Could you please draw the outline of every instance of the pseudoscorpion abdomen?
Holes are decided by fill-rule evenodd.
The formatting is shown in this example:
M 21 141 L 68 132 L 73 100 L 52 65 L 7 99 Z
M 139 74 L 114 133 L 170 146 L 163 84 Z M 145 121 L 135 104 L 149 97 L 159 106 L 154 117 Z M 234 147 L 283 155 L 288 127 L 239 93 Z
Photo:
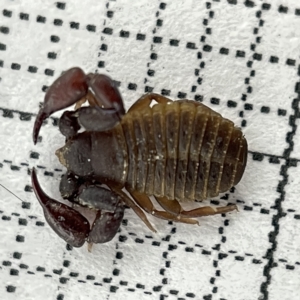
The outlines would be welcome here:
M 126 151 L 127 169 L 126 184 L 132 189 L 145 194 L 160 197 L 166 196 L 170 200 L 175 199 L 179 201 L 200 200 L 216 196 L 238 183 L 242 176 L 247 161 L 247 143 L 240 129 L 234 126 L 233 122 L 224 118 L 219 114 L 201 103 L 187 100 L 180 100 L 161 104 L 156 104 L 152 107 L 146 107 L 139 111 L 135 110 L 126 114 L 121 121 L 121 126 L 123 130 L 124 143 L 127 147 Z

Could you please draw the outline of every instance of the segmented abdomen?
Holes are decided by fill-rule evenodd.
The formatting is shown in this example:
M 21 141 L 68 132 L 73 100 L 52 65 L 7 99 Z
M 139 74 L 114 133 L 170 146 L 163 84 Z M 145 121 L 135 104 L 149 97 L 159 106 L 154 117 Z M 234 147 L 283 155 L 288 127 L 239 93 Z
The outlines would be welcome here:
M 247 143 L 240 129 L 236 128 L 233 123 L 204 105 L 195 101 L 181 100 L 163 104 L 157 104 L 152 107 L 148 107 L 140 111 L 133 111 L 125 115 L 120 124 L 115 129 L 120 137 L 120 147 L 125 147 L 127 151 L 122 150 L 125 155 L 125 180 L 127 185 L 139 192 L 160 197 L 165 196 L 169 199 L 176 199 L 180 201 L 191 200 L 200 200 L 216 196 L 220 193 L 226 191 L 234 185 L 238 183 L 242 176 L 246 164 L 247 154 Z

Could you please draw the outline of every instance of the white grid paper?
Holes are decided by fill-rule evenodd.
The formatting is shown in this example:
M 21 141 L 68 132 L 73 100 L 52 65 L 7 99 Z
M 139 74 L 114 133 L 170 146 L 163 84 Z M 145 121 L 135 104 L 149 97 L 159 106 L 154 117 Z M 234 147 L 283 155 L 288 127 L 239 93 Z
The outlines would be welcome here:
M 297 0 L 267 1 L 214 0 L 210 1 L 91 1 L 16 1 L 2 0 L 0 4 L 0 156 L 0 183 L 22 199 L 24 204 L 0 185 L 0 225 L 2 236 L 0 240 L 0 299 L 195 299 L 245 300 L 260 299 L 297 299 L 300 291 L 300 275 L 299 230 L 300 218 L 298 162 L 300 158 L 298 130 L 299 118 L 300 69 L 299 65 L 300 33 L 300 5 Z M 201 101 L 241 126 L 249 145 L 248 165 L 242 180 L 234 190 L 214 199 L 224 206 L 228 202 L 237 203 L 240 212 L 219 216 L 201 218 L 199 227 L 165 222 L 148 216 L 158 230 L 158 234 L 151 233 L 131 210 L 126 210 L 125 219 L 118 234 L 111 243 L 95 246 L 91 255 L 85 247 L 68 251 L 65 243 L 54 234 L 45 222 L 42 211 L 32 191 L 28 170 L 35 166 L 42 186 L 50 196 L 59 199 L 58 185 L 63 169 L 53 153 L 64 141 L 55 124 L 61 112 L 55 113 L 41 129 L 42 142 L 34 147 L 31 137 L 33 123 L 46 89 L 61 72 L 73 66 L 79 66 L 87 72 L 106 73 L 120 83 L 120 89 L 127 109 L 143 93 L 151 91 L 164 94 L 174 99 L 185 98 Z

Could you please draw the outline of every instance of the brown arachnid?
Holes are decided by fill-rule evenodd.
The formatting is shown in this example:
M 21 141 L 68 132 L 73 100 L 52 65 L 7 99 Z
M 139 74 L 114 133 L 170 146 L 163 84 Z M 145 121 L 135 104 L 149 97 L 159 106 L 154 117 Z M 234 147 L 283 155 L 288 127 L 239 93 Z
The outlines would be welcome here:
M 91 225 L 87 219 L 74 208 L 52 199 L 43 192 L 37 180 L 35 168 L 32 172 L 32 186 L 42 207 L 47 221 L 54 231 L 69 244 L 78 248 L 85 243 L 104 243 L 110 241 L 117 233 L 124 215 L 124 205 L 129 206 L 151 230 L 155 231 L 143 211 L 162 219 L 198 225 L 197 217 L 226 213 L 238 209 L 234 204 L 218 208 L 206 206 L 190 210 L 183 210 L 181 203 L 187 201 L 201 201 L 226 191 L 239 182 L 242 177 L 247 161 L 247 143 L 240 129 L 234 126 L 232 122 L 201 103 L 189 100 L 173 101 L 163 96 L 151 93 L 143 96 L 133 104 L 126 114 L 122 99 L 114 81 L 105 75 L 97 74 L 86 74 L 78 67 L 68 70 L 53 83 L 46 93 L 43 106 L 37 116 L 33 131 L 33 139 L 36 144 L 42 122 L 52 113 L 77 103 L 74 111 L 65 111 L 60 119 L 59 128 L 66 139 L 66 144 L 55 153 L 68 172 L 61 178 L 60 189 L 62 197 L 77 206 L 86 207 L 95 211 L 95 218 Z M 163 210 L 157 210 L 148 196 L 153 196 Z M 81 107 L 87 99 L 89 106 Z M 124 193 L 124 188 L 128 191 L 131 197 Z M 79 133 L 81 126 L 86 130 Z M 153 100 L 157 104 L 149 106 Z

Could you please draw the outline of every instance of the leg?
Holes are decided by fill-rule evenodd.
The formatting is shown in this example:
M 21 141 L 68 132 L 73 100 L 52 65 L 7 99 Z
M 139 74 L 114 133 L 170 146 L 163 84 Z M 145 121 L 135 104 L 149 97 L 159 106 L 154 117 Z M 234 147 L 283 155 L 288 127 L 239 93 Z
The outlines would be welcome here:
M 87 101 L 88 101 L 89 105 L 93 107 L 97 106 L 103 108 L 104 106 L 102 102 L 98 99 L 96 99 L 94 94 L 89 90 L 86 95 L 77 102 L 76 101 L 75 108 L 73 109 L 77 110 L 82 107 L 83 104 Z
M 188 217 L 184 217 L 179 214 L 169 213 L 171 212 L 165 211 L 160 211 L 156 210 L 148 196 L 144 194 L 131 190 L 127 188 L 127 189 L 138 205 L 144 209 L 147 212 L 155 217 L 170 221 L 174 221 L 183 223 L 194 224 L 199 224 L 197 220 L 192 219 Z
M 79 191 L 80 185 L 81 187 L 84 183 L 85 182 L 84 179 L 80 178 L 81 177 L 77 178 L 70 172 L 66 172 L 68 173 L 63 174 L 60 181 L 59 190 L 61 195 L 63 199 L 69 200 L 71 203 L 73 198 L 75 198 Z
M 89 90 L 85 96 L 80 99 L 80 100 L 76 102 L 75 107 L 74 109 L 76 110 L 82 107 L 83 103 L 84 104 L 87 100 L 89 104 L 91 106 L 98 106 L 96 105 L 100 106 L 97 103 L 97 99 L 96 101 L 95 97 L 91 91 Z
M 146 107 L 150 106 L 151 102 L 154 100 L 158 103 L 162 104 L 170 102 L 172 102 L 172 100 L 168 98 L 158 94 L 153 93 L 149 93 L 144 95 L 140 98 L 132 105 L 128 111 L 129 112 L 131 112 L 135 110 L 140 110 Z
M 176 216 L 180 215 L 183 210 L 181 206 L 177 200 L 170 200 L 165 197 L 155 197 L 156 200 L 161 207 L 166 211 Z
M 217 207 L 217 208 L 209 206 L 202 207 L 188 211 L 182 211 L 181 214 L 182 215 L 189 217 L 193 217 L 193 218 L 205 216 L 220 214 L 230 212 L 236 210 L 238 211 L 237 206 L 233 204 L 230 205 L 222 207 Z
M 78 131 L 81 127 L 78 122 L 78 119 L 74 111 L 65 111 L 59 120 L 59 129 L 61 133 L 65 136 L 67 140 L 72 137 L 76 135 Z
M 209 206 L 202 207 L 195 209 L 187 211 L 183 210 L 183 209 L 177 200 L 170 200 L 165 197 L 156 197 L 157 202 L 167 211 L 175 215 L 179 215 L 192 218 L 196 218 L 199 217 L 212 215 L 225 213 L 230 212 L 237 209 L 236 205 L 230 205 L 222 207 L 217 207 L 217 208 Z
M 151 231 L 156 232 L 152 225 L 149 221 L 146 216 L 140 208 L 135 204 L 133 200 L 128 197 L 121 189 L 115 188 L 110 186 L 111 189 L 121 197 L 125 204 L 134 210 L 134 211 L 139 217 L 146 225 Z

